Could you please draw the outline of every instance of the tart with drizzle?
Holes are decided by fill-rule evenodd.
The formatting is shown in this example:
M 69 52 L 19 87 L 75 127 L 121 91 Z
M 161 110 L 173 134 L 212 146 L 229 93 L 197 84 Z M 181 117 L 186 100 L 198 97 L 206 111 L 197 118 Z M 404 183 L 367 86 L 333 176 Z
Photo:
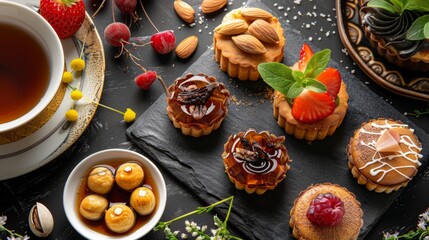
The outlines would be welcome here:
M 215 77 L 202 74 L 195 75 L 193 74 L 188 74 L 183 77 L 177 79 L 167 90 L 169 94 L 167 98 L 167 113 L 170 119 L 173 123 L 175 127 L 180 129 L 184 135 L 189 135 L 195 137 L 199 137 L 210 134 L 214 130 L 218 129 L 226 116 L 228 112 L 229 98 L 230 94 L 223 83 L 218 83 Z
M 267 190 L 272 190 L 286 177 L 286 173 L 290 168 L 288 164 L 290 161 L 286 148 L 283 144 L 285 140 L 284 136 L 278 137 L 272 134 L 267 131 L 257 132 L 253 129 L 250 129 L 245 132 L 240 132 L 234 135 L 230 136 L 224 147 L 224 151 L 222 155 L 224 162 L 225 170 L 231 182 L 234 183 L 236 188 L 240 190 L 244 189 L 249 194 L 253 193 L 262 194 Z
M 348 165 L 353 175 L 361 185 L 365 185 L 367 189 L 371 191 L 388 193 L 399 190 L 401 187 L 405 187 L 416 173 L 418 168 L 421 164 L 419 160 L 423 156 L 420 153 L 422 149 L 419 141 L 409 126 L 399 121 L 395 121 L 390 119 L 375 119 L 363 124 L 354 134 L 350 141 L 348 148 Z

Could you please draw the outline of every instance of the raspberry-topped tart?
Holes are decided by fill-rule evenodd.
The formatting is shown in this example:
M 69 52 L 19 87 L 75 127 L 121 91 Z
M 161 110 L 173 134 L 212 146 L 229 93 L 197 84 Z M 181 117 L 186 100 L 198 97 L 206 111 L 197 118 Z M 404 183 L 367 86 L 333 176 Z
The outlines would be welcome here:
M 356 199 L 355 195 L 343 187 L 336 184 L 328 183 L 323 183 L 310 186 L 305 190 L 301 192 L 295 201 L 290 213 L 290 219 L 289 224 L 292 229 L 293 235 L 296 239 L 309 240 L 348 240 L 357 239 L 363 224 L 361 204 Z
M 368 190 L 389 193 L 407 185 L 408 183 L 417 172 L 417 168 L 421 165 L 419 159 L 423 157 L 420 153 L 422 149 L 418 139 L 408 125 L 401 122 L 388 119 L 375 119 L 362 124 L 361 128 L 355 131 L 354 135 L 351 139 L 348 148 L 348 165 L 354 177 L 357 178 L 358 183 L 366 186 Z
M 228 112 L 229 98 L 230 94 L 223 83 L 218 83 L 215 77 L 202 74 L 195 75 L 193 74 L 188 74 L 183 77 L 176 79 L 172 85 L 168 87 L 167 105 L 167 113 L 176 128 L 180 128 L 183 134 L 198 137 L 209 134 L 220 126 Z
M 291 68 L 281 63 L 272 62 L 259 64 L 258 69 L 264 81 L 274 89 L 274 95 L 273 108 L 274 116 L 280 127 L 284 128 L 287 133 L 292 135 L 298 139 L 304 139 L 308 141 L 321 140 L 328 136 L 332 135 L 342 122 L 345 116 L 348 106 L 348 94 L 344 83 L 338 70 L 331 67 L 326 68 L 330 58 L 330 50 L 326 49 L 316 53 L 305 43 L 301 48 L 299 61 Z
M 243 8 L 235 9 L 226 14 L 221 24 L 214 29 L 214 44 L 215 60 L 219 63 L 221 70 L 225 72 L 231 77 L 235 77 L 241 80 L 249 80 L 254 81 L 260 78 L 257 68 L 258 64 L 265 62 L 280 62 L 283 58 L 284 46 L 285 44 L 284 31 L 278 19 L 268 12 L 262 9 L 253 7 Z
M 224 151 L 222 155 L 226 172 L 230 180 L 234 183 L 236 188 L 240 190 L 244 189 L 249 194 L 253 193 L 262 194 L 267 190 L 271 190 L 286 177 L 286 173 L 290 168 L 288 164 L 290 161 L 287 150 L 283 144 L 285 140 L 284 136 L 278 137 L 272 134 L 267 131 L 257 132 L 253 129 L 250 129 L 245 132 L 240 132 L 234 135 L 230 136 L 224 147 Z

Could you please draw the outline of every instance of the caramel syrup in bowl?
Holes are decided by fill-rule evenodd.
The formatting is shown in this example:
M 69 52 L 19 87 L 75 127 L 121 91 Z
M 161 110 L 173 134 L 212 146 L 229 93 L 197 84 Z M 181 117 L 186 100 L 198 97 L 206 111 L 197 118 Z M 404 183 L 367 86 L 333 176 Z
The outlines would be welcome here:
M 87 177 L 83 177 L 81 180 L 81 183 L 77 193 L 76 212 L 82 222 L 89 228 L 99 233 L 109 236 L 121 236 L 129 234 L 135 231 L 147 223 L 152 217 L 157 210 L 159 205 L 159 195 L 154 181 L 149 171 L 144 166 L 140 165 L 143 169 L 144 173 L 144 182 L 140 185 L 147 187 L 152 190 L 155 196 L 156 206 L 152 213 L 146 216 L 142 216 L 136 213 L 136 221 L 134 226 L 128 231 L 124 233 L 116 233 L 112 231 L 105 225 L 104 220 L 104 215 L 100 220 L 93 221 L 86 219 L 79 213 L 80 204 L 84 197 L 92 193 L 87 186 Z M 123 190 L 115 184 L 112 190 L 108 194 L 104 195 L 109 202 L 110 202 L 109 207 L 116 203 L 124 203 L 131 208 L 129 202 L 132 191 L 130 192 Z M 103 166 L 111 169 L 114 174 L 116 169 L 122 164 L 126 161 L 112 161 L 108 164 L 96 165 L 99 166 Z M 90 168 L 85 176 L 89 174 L 93 168 Z
M 0 33 L 3 35 L 0 38 L 0 87 L 1 91 L 0 98 L 0 123 L 4 123 L 12 121 L 22 116 L 31 110 L 40 100 L 44 94 L 47 88 L 50 76 L 49 62 L 47 56 L 42 47 L 35 38 L 25 31 L 14 25 L 5 23 L 0 23 Z

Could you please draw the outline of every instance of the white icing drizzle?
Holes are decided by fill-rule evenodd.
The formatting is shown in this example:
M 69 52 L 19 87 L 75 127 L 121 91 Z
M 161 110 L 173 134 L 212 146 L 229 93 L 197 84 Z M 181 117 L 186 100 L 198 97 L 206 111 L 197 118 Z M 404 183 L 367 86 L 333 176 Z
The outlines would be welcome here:
M 376 142 L 375 140 L 365 143 L 364 141 L 360 141 L 360 144 L 373 150 L 374 154 L 372 157 L 372 161 L 367 162 L 364 166 L 359 169 L 363 169 L 377 163 L 380 165 L 369 170 L 372 176 L 381 175 L 377 180 L 379 183 L 389 172 L 393 171 L 408 179 L 412 179 L 411 178 L 402 173 L 400 170 L 401 169 L 411 168 L 416 169 L 415 165 L 420 166 L 419 158 L 423 158 L 422 154 L 419 154 L 422 148 L 416 145 L 409 136 L 405 135 L 401 135 L 399 142 L 407 146 L 407 151 L 402 151 L 385 156 L 381 156 L 381 155 L 377 150 L 375 146 Z M 371 126 L 382 130 L 379 132 L 373 132 L 366 130 L 363 128 L 360 129 L 360 133 L 374 135 L 381 135 L 385 129 L 402 128 L 408 128 L 408 125 L 395 123 L 391 124 L 386 119 L 384 124 L 371 123 Z M 404 158 L 414 165 L 407 165 L 395 167 L 389 164 L 389 160 L 395 159 L 396 158 Z M 390 167 L 387 170 L 381 169 L 386 166 Z M 412 132 L 414 130 L 408 129 Z

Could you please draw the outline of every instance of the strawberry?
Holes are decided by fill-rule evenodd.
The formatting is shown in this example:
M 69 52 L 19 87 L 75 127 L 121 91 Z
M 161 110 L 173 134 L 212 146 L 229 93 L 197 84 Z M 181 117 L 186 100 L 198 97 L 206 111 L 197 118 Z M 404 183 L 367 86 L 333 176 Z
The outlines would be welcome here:
M 308 44 L 304 43 L 300 51 L 300 56 L 299 61 L 292 67 L 295 69 L 303 72 L 305 69 L 309 61 L 314 54 L 312 50 Z
M 292 111 L 292 116 L 297 120 L 304 123 L 308 123 L 315 122 L 321 120 L 325 118 L 334 112 L 335 108 L 335 104 L 334 100 L 328 92 L 318 93 L 310 90 L 304 89 L 304 91 L 297 97 L 293 100 Z
M 342 79 L 341 81 L 341 76 L 338 70 L 334 68 L 326 68 L 316 79 L 321 82 L 326 86 L 327 90 L 328 93 L 335 99 L 340 90 Z
M 74 35 L 78 31 L 82 24 L 85 18 L 85 8 L 83 0 L 40 0 L 40 13 L 51 25 L 58 35 L 60 39 L 68 38 Z

